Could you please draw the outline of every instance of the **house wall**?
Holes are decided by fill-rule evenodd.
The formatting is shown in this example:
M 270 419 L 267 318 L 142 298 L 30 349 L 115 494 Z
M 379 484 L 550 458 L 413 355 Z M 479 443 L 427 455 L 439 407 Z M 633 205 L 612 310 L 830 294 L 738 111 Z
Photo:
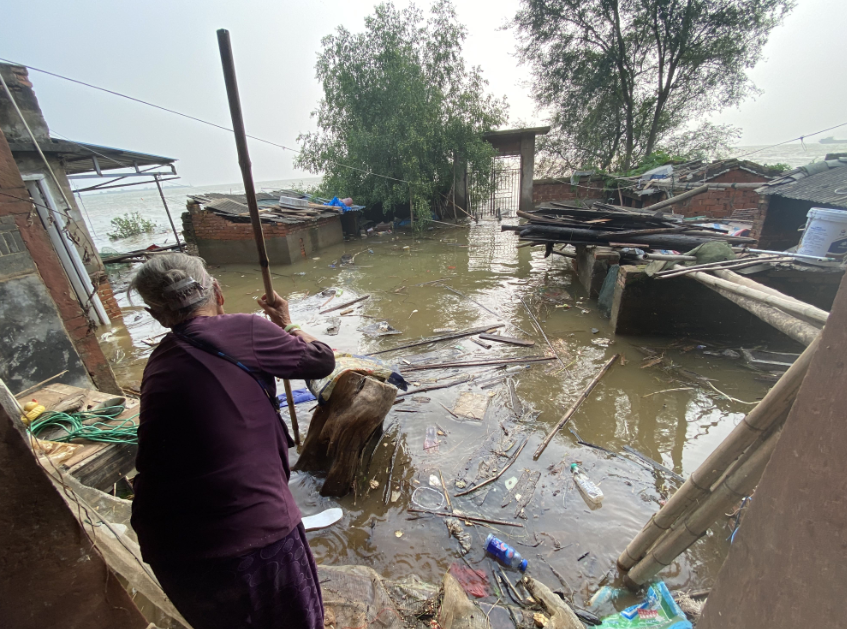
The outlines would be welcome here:
M 210 263 L 216 264 L 233 263 L 256 263 L 257 253 L 251 222 L 235 222 L 208 211 L 201 210 L 197 204 L 189 204 L 189 211 L 182 215 L 186 240 L 196 245 L 200 256 Z M 298 259 L 307 257 L 314 251 L 343 242 L 343 232 L 340 215 L 311 222 L 289 225 L 277 223 L 262 223 L 269 260 L 274 264 L 289 264 Z
M 0 216 L 6 253 L 0 257 L 0 281 L 3 285 L 0 301 L 0 318 L 3 322 L 0 344 L 3 378 L 15 393 L 67 369 L 67 373 L 58 382 L 87 387 L 95 386 L 105 392 L 121 394 L 115 376 L 77 299 L 47 233 L 36 214 L 4 135 L 0 132 Z
M 68 372 L 57 381 L 82 387 L 91 387 L 92 383 L 85 368 L 64 327 L 61 319 L 26 247 L 16 224 L 14 215 L 0 216 L 0 320 L 4 326 L 0 337 L 0 377 L 13 393 L 24 390 L 64 370 Z M 4 202 L 0 199 L 0 209 Z
M 603 181 L 586 177 L 581 177 L 577 186 L 571 185 L 567 179 L 541 179 L 533 181 L 533 205 L 553 201 L 561 201 L 606 200 L 612 193 L 604 189 Z
M 44 176 L 44 184 L 50 191 L 57 205 L 69 218 L 66 227 L 94 284 L 110 318 L 120 316 L 120 309 L 114 298 L 109 299 L 111 292 L 102 262 L 78 206 L 61 160 L 54 154 L 46 153 L 49 170 L 36 150 L 16 150 L 13 154 L 20 173 L 27 175 L 39 174 Z M 42 113 L 26 68 L 0 63 L 0 70 L 32 133 L 40 143 L 50 141 L 49 129 Z M 0 90 L 0 128 L 9 144 L 32 147 L 32 141 L 26 129 L 4 90 Z M 50 174 L 50 168 L 55 175 L 59 186 Z M 70 202 L 66 207 L 64 197 Z
M 799 229 L 805 225 L 807 212 L 815 205 L 810 202 L 788 199 L 773 195 L 762 198 L 759 204 L 759 211 L 753 226 L 752 235 L 758 239 L 758 248 L 781 251 L 798 244 L 801 236 Z
M 674 213 L 682 214 L 687 217 L 705 216 L 709 218 L 720 219 L 729 218 L 735 209 L 753 209 L 758 207 L 759 201 L 759 196 L 754 189 L 739 189 L 725 188 L 712 190 L 695 196 L 688 200 L 673 206 Z M 762 176 L 740 169 L 735 169 L 711 179 L 706 183 L 764 183 L 769 180 Z M 642 198 L 644 208 L 646 208 L 667 198 L 666 194 L 657 194 Z

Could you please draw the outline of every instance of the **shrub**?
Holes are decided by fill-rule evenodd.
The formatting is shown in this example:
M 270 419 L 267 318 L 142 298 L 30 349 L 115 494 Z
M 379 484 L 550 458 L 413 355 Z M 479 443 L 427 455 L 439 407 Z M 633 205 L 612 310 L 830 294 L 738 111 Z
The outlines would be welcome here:
M 154 231 L 156 227 L 155 223 L 143 217 L 136 211 L 112 218 L 111 223 L 113 230 L 107 234 L 111 241 L 118 240 L 145 233 L 150 233 Z

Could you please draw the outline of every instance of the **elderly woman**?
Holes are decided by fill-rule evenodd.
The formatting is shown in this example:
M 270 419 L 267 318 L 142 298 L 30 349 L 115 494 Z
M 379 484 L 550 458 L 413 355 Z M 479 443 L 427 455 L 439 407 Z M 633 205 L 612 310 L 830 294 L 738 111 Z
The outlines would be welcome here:
M 288 486 L 290 471 L 287 450 L 294 444 L 280 415 L 274 378 L 322 378 L 334 369 L 333 350 L 291 323 L 287 303 L 277 295 L 272 307 L 263 296 L 258 302 L 270 319 L 248 314 L 223 314 L 224 297 L 218 282 L 209 276 L 201 259 L 182 254 L 170 254 L 155 257 L 138 269 L 130 287 L 142 297 L 151 315 L 170 330 L 150 357 L 142 378 L 138 453 L 132 521 L 145 561 L 149 562 L 167 595 L 194 629 L 222 629 L 280 627 L 323 628 L 323 605 L 316 569 L 296 504 Z

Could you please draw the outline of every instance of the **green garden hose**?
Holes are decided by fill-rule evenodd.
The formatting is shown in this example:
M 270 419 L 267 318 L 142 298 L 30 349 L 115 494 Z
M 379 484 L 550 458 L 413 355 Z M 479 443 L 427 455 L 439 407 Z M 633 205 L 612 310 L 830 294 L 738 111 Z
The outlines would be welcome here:
M 63 430 L 66 434 L 53 437 L 49 440 L 59 442 L 69 442 L 76 439 L 84 439 L 97 442 L 121 444 L 138 444 L 137 430 L 138 425 L 133 421 L 139 414 L 128 417 L 119 424 L 108 424 L 107 421 L 116 419 L 124 410 L 124 405 L 98 408 L 90 411 L 82 411 L 74 413 L 69 413 L 50 411 L 45 412 L 31 423 L 29 428 L 31 433 L 37 437 L 46 430 L 56 428 Z M 91 423 L 83 423 L 98 420 Z

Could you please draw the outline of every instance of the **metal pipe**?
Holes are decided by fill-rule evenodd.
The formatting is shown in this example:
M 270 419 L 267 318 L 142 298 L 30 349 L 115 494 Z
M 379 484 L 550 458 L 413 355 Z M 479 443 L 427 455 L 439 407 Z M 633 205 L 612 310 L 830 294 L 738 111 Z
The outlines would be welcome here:
M 153 175 L 153 176 L 162 201 L 176 240 L 176 243 L 180 250 L 180 251 L 184 251 L 184 247 L 179 238 L 179 236 L 171 215 L 163 190 L 161 186 L 158 173 Z

